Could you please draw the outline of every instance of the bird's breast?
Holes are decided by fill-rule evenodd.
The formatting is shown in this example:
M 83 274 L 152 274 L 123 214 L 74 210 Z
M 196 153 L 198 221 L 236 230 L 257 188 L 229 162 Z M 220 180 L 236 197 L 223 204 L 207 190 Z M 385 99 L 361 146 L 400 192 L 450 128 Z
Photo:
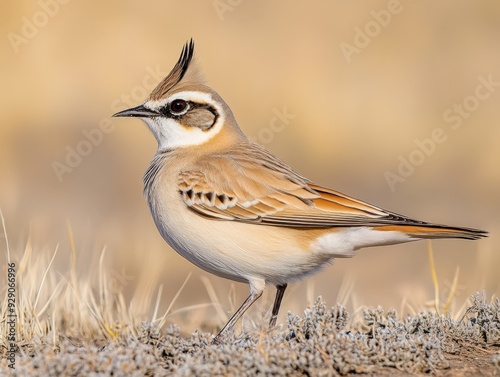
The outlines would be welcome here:
M 148 202 L 155 223 L 161 235 L 170 246 L 183 257 L 204 270 L 219 276 L 238 281 L 250 281 L 256 278 L 263 279 L 272 284 L 282 284 L 299 279 L 315 271 L 331 259 L 330 257 L 310 252 L 307 237 L 295 233 L 300 231 L 292 229 L 243 223 L 234 221 L 223 221 L 204 218 L 187 207 L 177 189 L 175 177 L 170 174 L 160 174 L 147 193 Z

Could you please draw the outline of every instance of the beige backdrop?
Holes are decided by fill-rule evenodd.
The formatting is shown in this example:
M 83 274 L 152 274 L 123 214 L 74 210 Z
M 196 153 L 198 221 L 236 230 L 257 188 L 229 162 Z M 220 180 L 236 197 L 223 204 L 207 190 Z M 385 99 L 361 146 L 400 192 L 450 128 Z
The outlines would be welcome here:
M 174 309 L 212 301 L 200 277 L 207 276 L 214 286 L 224 310 L 229 310 L 246 297 L 247 287 L 207 275 L 174 253 L 159 237 L 143 199 L 141 177 L 156 149 L 155 139 L 137 119 L 109 119 L 115 111 L 140 104 L 150 90 L 175 64 L 183 44 L 191 37 L 195 38 L 197 58 L 209 83 L 228 101 L 244 131 L 312 180 L 380 206 L 422 220 L 488 229 L 492 237 L 482 241 L 437 241 L 433 243 L 442 296 L 447 294 L 456 267 L 461 268 L 456 303 L 459 307 L 470 293 L 485 288 L 488 296 L 499 293 L 500 284 L 499 215 L 500 161 L 500 2 L 417 1 L 401 0 L 360 2 L 334 1 L 299 2 L 218 0 L 212 1 L 131 1 L 25 0 L 3 4 L 0 14 L 0 93 L 0 207 L 4 214 L 14 258 L 20 258 L 29 236 L 37 254 L 50 254 L 60 244 L 54 268 L 66 274 L 71 256 L 65 222 L 70 222 L 75 235 L 78 271 L 81 277 L 95 276 L 100 252 L 106 247 L 105 262 L 119 289 L 142 304 L 144 293 L 165 284 L 160 308 L 167 306 L 189 272 L 193 272 Z M 313 297 L 322 294 L 330 305 L 341 299 L 351 306 L 380 304 L 400 308 L 405 301 L 418 308 L 434 297 L 425 242 L 362 250 L 355 259 L 339 261 L 308 281 L 294 284 L 285 297 L 284 310 L 301 311 Z M 215 309 L 206 307 L 171 316 L 173 321 L 191 320 L 185 331 L 213 318 Z M 252 313 L 261 313 L 272 299 L 270 293 Z M 291 115 L 274 124 L 273 118 L 284 112 Z

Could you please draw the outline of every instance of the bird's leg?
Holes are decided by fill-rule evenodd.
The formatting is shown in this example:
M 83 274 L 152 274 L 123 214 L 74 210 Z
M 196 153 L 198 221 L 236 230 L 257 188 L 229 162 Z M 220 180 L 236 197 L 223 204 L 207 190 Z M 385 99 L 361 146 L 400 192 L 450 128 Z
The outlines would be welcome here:
M 250 294 L 240 307 L 226 324 L 219 332 L 212 341 L 212 344 L 219 344 L 222 336 L 225 332 L 232 328 L 235 324 L 245 312 L 257 299 L 261 297 L 263 291 L 261 290 L 257 292 L 251 292 Z
M 280 307 L 283 296 L 285 291 L 287 287 L 287 283 L 282 285 L 278 285 L 276 286 L 277 290 L 275 300 L 273 306 L 272 313 L 269 325 L 269 329 L 275 326 Z

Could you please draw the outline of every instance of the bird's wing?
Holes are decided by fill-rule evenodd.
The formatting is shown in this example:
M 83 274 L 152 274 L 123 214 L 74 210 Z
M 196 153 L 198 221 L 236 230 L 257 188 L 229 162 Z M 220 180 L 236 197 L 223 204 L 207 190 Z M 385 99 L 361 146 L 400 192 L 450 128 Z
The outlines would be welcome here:
M 242 149 L 232 150 L 226 153 L 215 155 L 199 160 L 194 169 L 181 172 L 178 178 L 178 190 L 188 208 L 205 217 L 217 220 L 228 220 L 275 226 L 301 228 L 322 228 L 352 226 L 369 226 L 399 224 L 424 224 L 405 217 L 392 213 L 332 190 L 312 184 L 268 152 L 253 144 Z

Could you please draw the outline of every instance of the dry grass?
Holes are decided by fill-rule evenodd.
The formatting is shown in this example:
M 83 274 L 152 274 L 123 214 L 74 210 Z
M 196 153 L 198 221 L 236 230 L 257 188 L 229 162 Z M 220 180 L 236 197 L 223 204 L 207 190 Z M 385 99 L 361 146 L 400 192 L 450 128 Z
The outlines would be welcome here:
M 57 347 L 62 338 L 80 339 L 84 342 L 110 341 L 120 336 L 139 336 L 141 323 L 145 319 L 144 312 L 150 312 L 151 316 L 146 320 L 160 328 L 164 326 L 173 307 L 185 284 L 182 285 L 164 313 L 159 313 L 158 309 L 163 287 L 160 285 L 157 289 L 157 297 L 153 297 L 152 292 L 140 292 L 141 301 L 147 303 L 147 308 L 135 309 L 130 300 L 126 300 L 124 293 L 117 284 L 115 278 L 109 274 L 105 262 L 106 248 L 101 251 L 97 268 L 97 274 L 93 278 L 87 274 L 77 274 L 76 255 L 71 227 L 68 224 L 68 235 L 72 246 L 70 264 L 65 274 L 53 268 L 53 263 L 59 251 L 58 245 L 54 251 L 34 248 L 29 237 L 24 251 L 12 253 L 10 249 L 3 216 L 0 211 L 6 243 L 6 255 L 7 263 L 15 262 L 16 290 L 16 313 L 18 321 L 16 337 L 20 348 L 42 343 Z M 6 325 L 7 305 L 7 285 L 3 285 L 2 320 L 2 344 L 6 343 L 8 329 Z M 185 282 L 189 279 L 189 274 Z

